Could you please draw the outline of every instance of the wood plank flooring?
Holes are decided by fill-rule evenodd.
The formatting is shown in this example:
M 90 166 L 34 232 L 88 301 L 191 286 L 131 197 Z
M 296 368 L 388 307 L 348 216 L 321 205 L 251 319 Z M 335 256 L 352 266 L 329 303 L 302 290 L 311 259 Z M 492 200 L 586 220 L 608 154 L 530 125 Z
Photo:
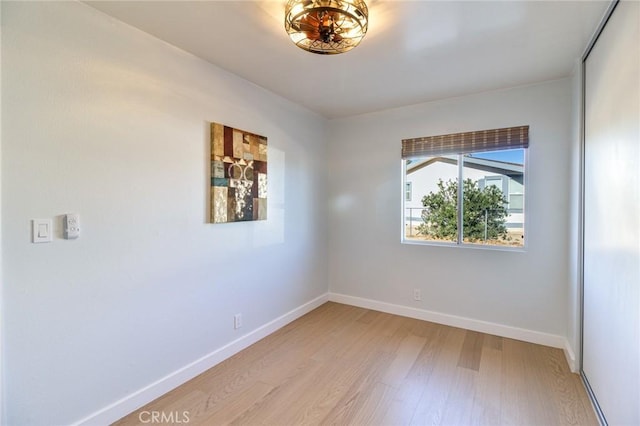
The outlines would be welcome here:
M 523 425 L 598 425 L 597 420 L 579 377 L 571 373 L 561 350 L 340 304 L 329 302 L 142 408 L 115 423 L 119 426 L 149 424 L 154 412 L 164 414 L 165 420 L 192 425 Z

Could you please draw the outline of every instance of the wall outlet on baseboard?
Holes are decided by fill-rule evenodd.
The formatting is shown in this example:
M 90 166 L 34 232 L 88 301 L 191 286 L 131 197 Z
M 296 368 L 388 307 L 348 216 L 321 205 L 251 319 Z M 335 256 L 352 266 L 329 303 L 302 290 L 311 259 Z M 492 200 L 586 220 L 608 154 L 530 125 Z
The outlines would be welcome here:
M 238 329 L 242 327 L 242 314 L 240 313 L 234 315 L 234 329 Z
M 418 288 L 414 288 L 413 295 L 414 300 L 417 301 L 421 301 L 421 290 Z

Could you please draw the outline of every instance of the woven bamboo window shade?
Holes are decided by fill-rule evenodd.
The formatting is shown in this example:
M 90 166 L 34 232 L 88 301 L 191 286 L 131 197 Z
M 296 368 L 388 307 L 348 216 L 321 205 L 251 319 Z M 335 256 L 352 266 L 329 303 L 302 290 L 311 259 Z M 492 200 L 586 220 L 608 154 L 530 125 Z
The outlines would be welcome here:
M 486 130 L 416 138 L 402 140 L 402 159 L 411 159 L 428 156 L 457 154 L 523 148 L 529 148 L 529 126 L 523 126 Z

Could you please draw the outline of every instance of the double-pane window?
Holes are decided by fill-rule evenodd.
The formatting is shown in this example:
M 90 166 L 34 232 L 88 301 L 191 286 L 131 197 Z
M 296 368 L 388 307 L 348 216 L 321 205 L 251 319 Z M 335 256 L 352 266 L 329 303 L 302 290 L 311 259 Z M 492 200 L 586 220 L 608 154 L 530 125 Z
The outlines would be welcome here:
M 403 209 L 403 241 L 418 242 L 513 247 L 523 247 L 525 243 L 525 160 L 528 143 L 528 126 L 403 140 L 403 170 L 405 193 Z M 407 188 L 411 188 L 411 197 L 407 196 Z

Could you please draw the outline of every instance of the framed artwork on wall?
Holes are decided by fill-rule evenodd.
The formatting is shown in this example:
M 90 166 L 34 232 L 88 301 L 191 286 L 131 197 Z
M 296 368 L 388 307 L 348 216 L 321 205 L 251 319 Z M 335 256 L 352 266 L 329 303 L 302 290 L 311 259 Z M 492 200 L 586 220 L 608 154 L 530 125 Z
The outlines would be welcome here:
M 222 223 L 261 220 L 266 220 L 267 216 L 267 138 L 253 133 L 237 129 L 216 123 L 211 123 L 211 206 L 210 223 Z

